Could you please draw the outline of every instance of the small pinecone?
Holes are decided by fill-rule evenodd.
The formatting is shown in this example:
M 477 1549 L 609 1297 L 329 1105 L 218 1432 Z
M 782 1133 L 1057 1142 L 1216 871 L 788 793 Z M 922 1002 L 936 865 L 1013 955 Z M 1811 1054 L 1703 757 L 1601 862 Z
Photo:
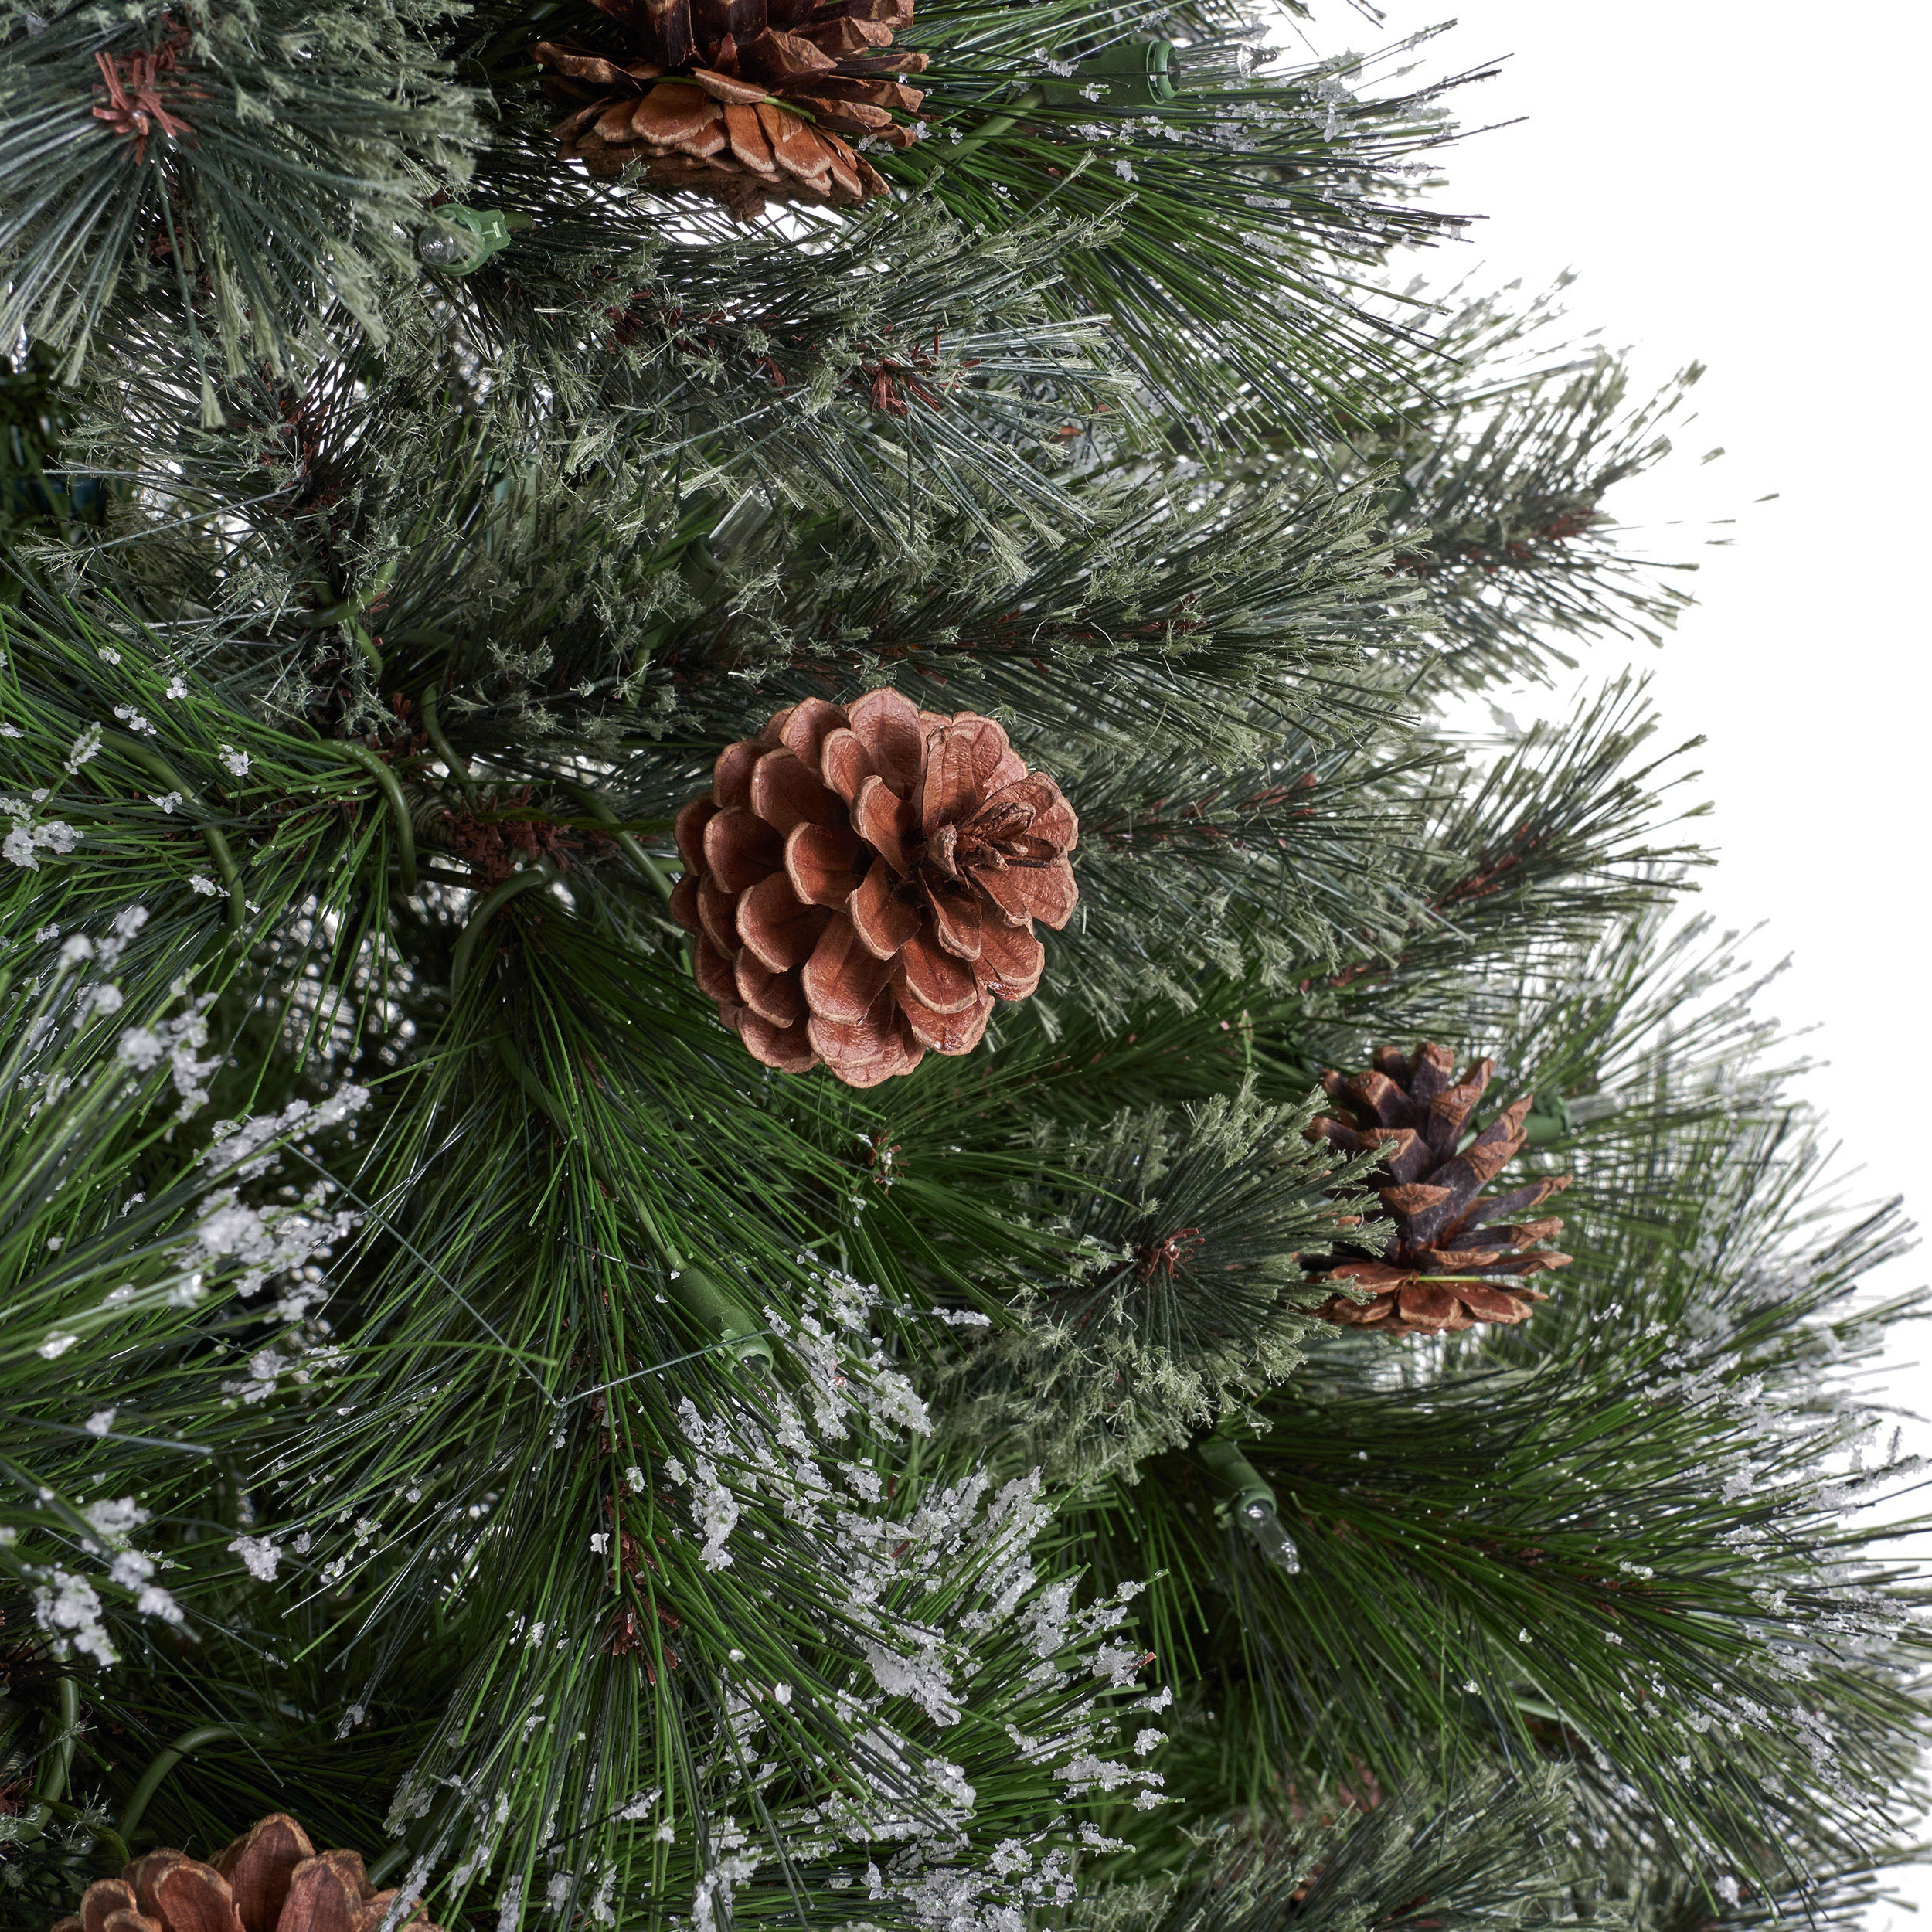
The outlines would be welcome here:
M 872 137 L 903 148 L 913 140 L 912 127 L 893 116 L 915 113 L 924 96 L 894 77 L 925 68 L 925 54 L 892 46 L 894 32 L 912 24 L 913 0 L 597 0 L 621 29 L 623 44 L 614 59 L 580 47 L 543 41 L 531 53 L 547 70 L 546 90 L 575 108 L 553 131 L 566 157 L 581 159 L 592 175 L 615 176 L 628 162 L 642 161 L 656 185 L 704 193 L 747 219 L 770 200 L 849 206 L 889 191 L 886 182 L 842 137 Z
M 755 738 L 730 745 L 716 759 L 712 791 L 687 804 L 676 820 L 676 839 L 687 869 L 672 900 L 672 913 L 696 937 L 696 978 L 757 1060 L 787 1073 L 827 1064 L 839 1080 L 861 1087 L 913 1070 L 927 1048 L 954 1056 L 971 1051 L 985 1033 L 994 997 L 1016 1002 L 1036 989 L 1045 959 L 1032 921 L 1063 928 L 1078 900 L 1068 855 L 1077 842 L 1077 818 L 1051 778 L 1028 770 L 996 723 L 974 713 L 923 713 L 893 690 L 882 688 L 844 707 L 812 699 L 778 713 Z
M 376 1932 L 399 1898 L 396 1889 L 371 1892 L 361 1854 L 339 1849 L 317 1852 L 301 1827 L 286 1814 L 271 1814 L 206 1864 L 175 1849 L 156 1849 L 125 1866 L 121 1878 L 98 1879 L 84 1893 L 79 1913 L 58 1920 L 53 1932 Z M 405 1932 L 437 1932 L 413 1906 L 398 1920 Z
M 1570 1175 L 1544 1177 L 1504 1194 L 1485 1198 L 1481 1190 L 1524 1144 L 1523 1123 L 1532 1103 L 1526 1097 L 1502 1111 L 1459 1153 L 1464 1129 L 1495 1071 L 1493 1060 L 1475 1061 L 1458 1082 L 1448 1050 L 1424 1043 L 1410 1060 L 1391 1047 L 1377 1049 L 1373 1070 L 1346 1079 L 1331 1070 L 1323 1083 L 1346 1117 L 1315 1118 L 1308 1134 L 1347 1155 L 1378 1148 L 1393 1184 L 1379 1189 L 1385 1216 L 1371 1216 L 1367 1229 L 1393 1226 L 1394 1240 L 1376 1259 L 1341 1253 L 1300 1257 L 1307 1272 L 1374 1292 L 1366 1303 L 1338 1294 L 1312 1311 L 1329 1321 L 1400 1335 L 1466 1329 L 1478 1323 L 1519 1323 L 1545 1296 L 1521 1277 L 1569 1265 L 1571 1257 L 1539 1246 L 1560 1235 L 1561 1219 L 1515 1220 L 1570 1185 Z

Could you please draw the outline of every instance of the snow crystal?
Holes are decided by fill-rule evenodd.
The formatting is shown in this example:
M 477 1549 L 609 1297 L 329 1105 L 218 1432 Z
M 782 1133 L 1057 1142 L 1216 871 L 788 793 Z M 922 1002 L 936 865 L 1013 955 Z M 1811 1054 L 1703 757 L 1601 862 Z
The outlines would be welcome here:
M 139 1071 L 147 1071 L 157 1065 L 166 1051 L 165 1045 L 157 1033 L 145 1027 L 131 1027 L 122 1032 L 117 1046 L 117 1055 L 124 1063 Z
M 98 1533 L 107 1536 L 124 1536 L 147 1520 L 147 1514 L 131 1496 L 111 1501 L 104 1499 L 89 1506 L 83 1513 L 89 1523 Z
M 250 1574 L 260 1581 L 273 1581 L 276 1577 L 281 1553 L 277 1546 L 268 1538 L 241 1535 L 227 1546 L 229 1551 L 239 1554 Z
M 32 1591 L 36 1622 L 53 1638 L 55 1655 L 65 1658 L 71 1648 L 107 1666 L 119 1660 L 100 1619 L 101 1604 L 94 1587 L 82 1577 L 56 1568 Z

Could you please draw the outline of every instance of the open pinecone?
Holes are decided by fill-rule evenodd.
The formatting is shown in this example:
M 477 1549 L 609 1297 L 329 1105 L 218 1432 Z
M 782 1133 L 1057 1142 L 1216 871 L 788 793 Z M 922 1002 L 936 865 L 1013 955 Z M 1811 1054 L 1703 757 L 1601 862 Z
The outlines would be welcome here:
M 1378 1049 L 1372 1070 L 1349 1078 L 1328 1070 L 1323 1083 L 1345 1117 L 1317 1117 L 1307 1131 L 1345 1155 L 1378 1148 L 1393 1183 L 1378 1190 L 1385 1215 L 1369 1217 L 1361 1246 L 1373 1255 L 1379 1247 L 1372 1237 L 1393 1223 L 1393 1242 L 1375 1259 L 1340 1252 L 1299 1257 L 1307 1272 L 1374 1292 L 1366 1302 L 1338 1293 L 1313 1311 L 1329 1321 L 1400 1335 L 1466 1329 L 1476 1324 L 1522 1321 L 1545 1295 L 1521 1277 L 1570 1264 L 1570 1256 L 1539 1247 L 1561 1233 L 1561 1219 L 1513 1220 L 1570 1185 L 1570 1175 L 1543 1177 L 1504 1194 L 1485 1198 L 1481 1190 L 1524 1144 L 1523 1123 L 1532 1103 L 1522 1098 L 1500 1114 L 1459 1151 L 1466 1126 L 1495 1070 L 1493 1060 L 1476 1060 L 1457 1082 L 1451 1053 L 1436 1044 L 1422 1044 L 1411 1060 L 1392 1047 Z
M 300 1826 L 286 1814 L 270 1814 L 206 1864 L 172 1848 L 153 1851 L 127 1865 L 121 1878 L 97 1880 L 83 1894 L 79 1913 L 57 1921 L 53 1932 L 376 1932 L 399 1896 L 395 1889 L 371 1893 L 360 1853 L 338 1849 L 317 1852 Z M 400 1923 L 410 1932 L 437 1932 L 416 1910 L 404 1913 Z
M 580 104 L 553 131 L 566 156 L 581 159 L 593 175 L 617 175 L 628 162 L 642 160 L 658 185 L 703 192 L 747 218 L 771 200 L 849 206 L 887 192 L 886 182 L 842 137 L 874 137 L 897 148 L 910 144 L 913 130 L 893 114 L 912 115 L 924 97 L 893 77 L 925 68 L 925 54 L 892 46 L 894 32 L 911 25 L 913 0 L 596 0 L 622 30 L 623 46 L 614 59 L 584 48 L 543 41 L 532 49 L 553 97 Z
M 978 715 L 923 713 L 893 689 L 878 689 L 845 708 L 815 698 L 778 713 L 756 737 L 729 746 L 716 760 L 713 790 L 685 806 L 675 825 L 686 871 L 672 900 L 672 913 L 696 936 L 697 981 L 757 1060 L 789 1073 L 825 1063 L 841 1081 L 864 1087 L 913 1070 L 928 1047 L 947 1055 L 968 1053 L 984 1035 L 994 998 L 1018 1001 L 1037 988 L 1045 957 L 1032 921 L 1063 928 L 1078 900 L 1068 855 L 1077 842 L 1077 818 L 1053 780 L 1026 768 L 997 723 Z

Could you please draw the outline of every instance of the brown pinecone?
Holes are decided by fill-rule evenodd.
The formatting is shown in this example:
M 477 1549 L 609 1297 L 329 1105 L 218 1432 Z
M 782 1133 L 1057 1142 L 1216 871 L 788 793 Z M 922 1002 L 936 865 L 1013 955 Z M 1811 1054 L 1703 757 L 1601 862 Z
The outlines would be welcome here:
M 339 1849 L 317 1853 L 300 1826 L 286 1814 L 271 1814 L 206 1864 L 175 1849 L 157 1849 L 126 1865 L 121 1878 L 97 1880 L 84 1893 L 79 1913 L 57 1921 L 53 1932 L 376 1932 L 398 1898 L 396 1889 L 370 1892 L 361 1854 Z M 414 1909 L 400 1921 L 408 1932 L 437 1932 Z
M 1492 1060 L 1475 1061 L 1458 1082 L 1448 1049 L 1424 1043 L 1410 1060 L 1392 1047 L 1378 1049 L 1372 1070 L 1347 1079 L 1331 1070 L 1322 1077 L 1328 1094 L 1345 1110 L 1345 1117 L 1317 1117 L 1308 1133 L 1345 1155 L 1378 1148 L 1393 1183 L 1378 1190 L 1385 1215 L 1369 1217 L 1365 1232 L 1393 1225 L 1394 1240 L 1377 1259 L 1341 1253 L 1300 1257 L 1308 1273 L 1375 1291 L 1366 1303 L 1338 1294 L 1312 1311 L 1328 1321 L 1399 1335 L 1466 1329 L 1478 1323 L 1519 1323 L 1546 1297 L 1521 1277 L 1570 1264 L 1571 1257 L 1539 1246 L 1560 1235 L 1561 1219 L 1514 1220 L 1570 1185 L 1570 1175 L 1543 1177 L 1502 1195 L 1486 1198 L 1481 1189 L 1524 1145 L 1523 1123 L 1532 1103 L 1525 1097 L 1502 1112 L 1459 1153 L 1459 1142 L 1495 1068 Z
M 623 45 L 616 58 L 546 40 L 532 48 L 553 97 L 580 104 L 553 131 L 566 158 L 580 158 L 593 175 L 617 175 L 628 162 L 642 160 L 657 185 L 703 192 L 747 218 L 773 200 L 851 206 L 888 192 L 886 181 L 842 136 L 872 137 L 903 148 L 914 138 L 911 127 L 893 116 L 915 113 L 924 96 L 893 77 L 925 68 L 925 54 L 892 46 L 894 32 L 911 25 L 913 0 L 596 0 L 621 29 Z
M 893 689 L 878 689 L 845 708 L 814 698 L 778 713 L 755 738 L 730 745 L 716 759 L 712 791 L 684 807 L 675 825 L 685 868 L 670 910 L 696 937 L 696 978 L 757 1060 L 786 1072 L 805 1072 L 822 1061 L 845 1083 L 866 1087 L 915 1067 L 927 1049 L 966 1053 L 983 1037 L 994 998 L 1020 1000 L 1036 989 L 1045 959 L 1032 921 L 1063 928 L 1078 900 L 1068 855 L 1077 842 L 1077 818 L 1051 778 L 1028 770 L 997 723 L 978 715 L 923 713 Z

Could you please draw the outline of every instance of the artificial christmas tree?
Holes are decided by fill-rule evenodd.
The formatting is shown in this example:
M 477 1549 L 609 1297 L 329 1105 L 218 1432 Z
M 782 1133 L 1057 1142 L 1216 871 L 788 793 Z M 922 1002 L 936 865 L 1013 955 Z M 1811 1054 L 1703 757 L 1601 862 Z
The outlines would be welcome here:
M 1464 74 L 1403 80 L 1382 54 L 1287 61 L 1219 5 L 876 8 L 179 1 L 116 12 L 60 4 L 0 20 L 0 311 L 10 338 L 0 651 L 0 1923 L 135 1932 L 240 1908 L 244 1932 L 335 1926 L 1126 1927 L 1850 1925 L 1910 1837 L 1924 1731 L 1923 1583 L 1856 1515 L 1906 1474 L 1855 1389 L 1899 1304 L 1860 1298 L 1897 1218 L 1835 1219 L 1742 969 L 1680 916 L 1699 852 L 1635 685 L 1614 678 L 1545 723 L 1472 737 L 1458 700 L 1669 624 L 1684 599 L 1608 516 L 1683 391 L 1633 406 L 1615 359 L 1566 347 L 1553 304 L 1412 287 L 1394 251 L 1453 228 L 1430 182 Z

